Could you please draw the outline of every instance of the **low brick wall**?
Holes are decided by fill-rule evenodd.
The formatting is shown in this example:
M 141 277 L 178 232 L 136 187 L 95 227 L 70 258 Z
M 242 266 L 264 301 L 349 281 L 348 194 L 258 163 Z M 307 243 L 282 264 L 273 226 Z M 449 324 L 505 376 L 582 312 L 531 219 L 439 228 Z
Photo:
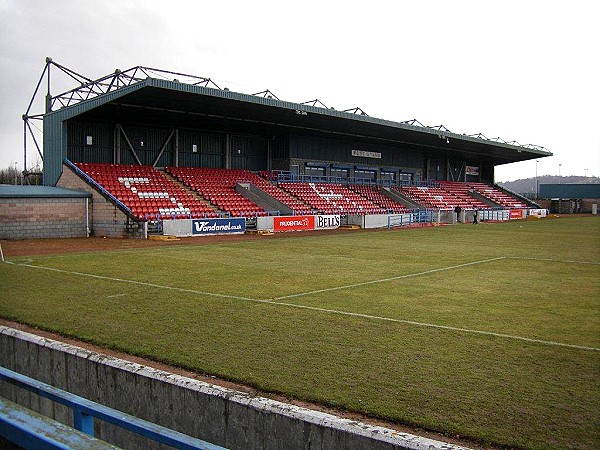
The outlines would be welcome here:
M 56 238 L 70 238 L 87 236 L 86 214 L 86 206 L 87 198 L 0 198 L 0 239 Z

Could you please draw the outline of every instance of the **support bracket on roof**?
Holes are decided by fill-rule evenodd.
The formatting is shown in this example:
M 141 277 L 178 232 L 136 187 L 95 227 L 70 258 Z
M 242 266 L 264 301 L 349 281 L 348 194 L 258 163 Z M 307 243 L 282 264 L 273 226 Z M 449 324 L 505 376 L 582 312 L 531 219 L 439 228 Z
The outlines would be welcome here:
M 306 104 L 310 105 L 314 107 L 319 106 L 326 109 L 330 109 L 318 99 L 314 99 L 314 100 L 307 101 L 300 103 L 302 104 Z
M 368 114 L 363 111 L 360 107 L 354 107 L 356 108 L 352 108 L 348 109 L 342 111 L 345 112 L 349 112 L 355 114 L 359 114 L 363 116 L 368 116 Z
M 125 131 L 122 127 L 122 126 L 118 125 L 118 133 L 122 134 L 128 146 L 130 151 L 139 165 L 143 165 L 142 164 L 137 154 L 128 137 Z
M 280 100 L 275 94 L 268 89 L 265 90 L 251 95 L 256 96 L 260 96 L 266 98 L 273 98 L 277 100 Z
M 175 129 L 173 129 L 163 145 L 159 153 L 155 159 L 152 164 L 153 167 L 155 167 L 162 156 L 167 146 L 170 142 L 175 133 Z

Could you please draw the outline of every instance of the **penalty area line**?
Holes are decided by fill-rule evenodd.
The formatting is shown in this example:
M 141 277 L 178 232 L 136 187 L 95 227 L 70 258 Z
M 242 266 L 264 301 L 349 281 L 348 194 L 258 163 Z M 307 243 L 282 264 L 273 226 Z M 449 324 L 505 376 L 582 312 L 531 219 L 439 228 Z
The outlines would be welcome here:
M 457 269 L 474 265 L 497 261 L 506 259 L 506 257 L 497 257 L 488 259 L 469 262 L 425 271 L 391 277 L 382 279 L 378 279 L 364 282 L 321 289 L 292 294 L 273 298 L 274 302 L 275 301 L 321 293 L 348 289 L 375 284 L 382 283 L 415 277 L 446 271 Z

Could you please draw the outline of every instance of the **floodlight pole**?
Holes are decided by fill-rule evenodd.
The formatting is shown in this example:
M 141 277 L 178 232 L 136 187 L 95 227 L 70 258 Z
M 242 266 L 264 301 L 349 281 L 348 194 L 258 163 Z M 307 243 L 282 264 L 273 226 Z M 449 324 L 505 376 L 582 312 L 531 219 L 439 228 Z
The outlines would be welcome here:
M 535 173 L 535 181 L 536 185 L 535 194 L 535 199 L 537 200 L 539 197 L 539 189 L 538 170 L 538 164 L 539 160 L 536 160 Z
M 559 184 L 562 184 L 561 173 L 561 169 L 562 163 L 560 163 L 558 164 L 559 170 L 558 174 L 559 176 Z

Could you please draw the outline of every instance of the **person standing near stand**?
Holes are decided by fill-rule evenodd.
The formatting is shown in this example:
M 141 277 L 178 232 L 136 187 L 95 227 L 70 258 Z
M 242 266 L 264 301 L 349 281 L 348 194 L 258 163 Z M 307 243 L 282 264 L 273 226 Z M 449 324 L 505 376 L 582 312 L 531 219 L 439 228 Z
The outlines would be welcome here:
M 473 224 L 478 224 L 478 210 L 476 207 L 473 212 Z
M 459 222 L 460 222 L 460 218 L 459 216 L 461 211 L 461 207 L 457 205 L 454 210 L 456 214 L 456 221 Z

